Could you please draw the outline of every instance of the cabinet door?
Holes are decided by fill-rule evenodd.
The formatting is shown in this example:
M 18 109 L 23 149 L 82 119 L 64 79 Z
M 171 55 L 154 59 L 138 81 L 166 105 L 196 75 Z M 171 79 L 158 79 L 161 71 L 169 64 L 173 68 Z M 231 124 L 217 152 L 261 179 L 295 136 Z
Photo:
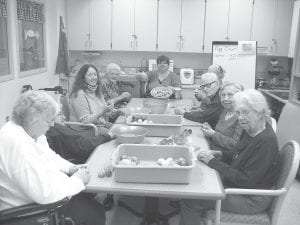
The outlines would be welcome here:
M 182 9 L 182 27 L 181 34 L 183 37 L 181 49 L 181 51 L 186 52 L 202 52 L 203 41 L 204 23 L 205 4 L 205 0 L 183 0 Z
M 252 8 L 253 0 L 230 0 L 229 22 L 228 23 L 228 36 L 230 41 L 245 41 L 250 40 L 251 24 Z
M 181 10 L 181 0 L 160 0 L 159 3 L 158 26 L 158 51 L 179 51 L 180 45 L 179 37 L 180 35 Z
M 253 10 L 253 19 L 252 36 L 251 40 L 257 41 L 257 46 L 262 50 L 258 50 L 270 54 L 273 50 L 273 45 L 272 40 L 274 36 L 274 30 L 276 23 L 275 19 L 276 15 L 276 1 L 272 0 L 255 0 L 255 2 Z
M 89 8 L 89 1 L 75 0 L 68 0 L 67 5 L 67 12 L 68 24 L 67 28 L 68 32 L 68 37 L 69 49 L 72 50 L 85 50 L 89 49 Z
M 134 31 L 134 0 L 113 0 L 112 3 L 113 10 L 112 25 L 112 49 L 115 50 L 132 50 L 134 45 L 134 37 L 133 39 Z
M 90 34 L 91 34 L 90 39 L 90 49 L 93 50 L 108 50 L 112 47 L 110 47 L 111 43 L 111 1 L 109 0 L 90 0 L 90 29 L 91 27 Z
M 276 22 L 275 33 L 275 37 L 276 45 L 274 51 L 274 55 L 281 56 L 288 56 L 289 47 L 289 43 L 291 31 L 291 26 L 293 13 L 293 9 L 294 1 L 292 0 L 278 0 L 278 8 Z
M 144 51 L 155 51 L 156 49 L 157 17 L 157 0 L 135 0 L 135 33 L 136 35 L 135 50 Z
M 227 32 L 228 12 L 229 8 L 229 0 L 208 0 L 207 3 L 206 21 L 205 24 L 205 37 L 204 52 L 209 53 L 213 52 L 212 51 L 212 41 L 224 41 L 226 40 Z

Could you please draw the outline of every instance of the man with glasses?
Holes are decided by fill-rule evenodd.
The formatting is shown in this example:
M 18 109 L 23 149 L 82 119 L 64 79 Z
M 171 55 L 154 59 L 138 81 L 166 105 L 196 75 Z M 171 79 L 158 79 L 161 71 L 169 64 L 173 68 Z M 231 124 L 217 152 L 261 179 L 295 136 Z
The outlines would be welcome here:
M 200 85 L 198 89 L 194 92 L 204 96 L 211 101 L 202 101 L 200 107 L 187 111 L 183 108 L 177 108 L 175 111 L 176 114 L 182 114 L 186 118 L 193 121 L 201 123 L 208 122 L 213 129 L 218 121 L 219 116 L 223 109 L 220 99 L 219 93 L 220 83 L 218 78 L 216 74 L 212 73 L 206 73 L 201 76 Z

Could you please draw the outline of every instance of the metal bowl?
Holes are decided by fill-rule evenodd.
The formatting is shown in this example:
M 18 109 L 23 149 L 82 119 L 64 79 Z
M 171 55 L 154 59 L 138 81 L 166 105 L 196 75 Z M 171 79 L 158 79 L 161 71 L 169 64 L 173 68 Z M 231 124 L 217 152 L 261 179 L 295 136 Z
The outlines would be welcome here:
M 145 108 L 149 108 L 150 109 L 152 114 L 162 114 L 166 111 L 168 104 L 168 100 L 166 99 L 148 98 L 147 98 L 143 100 L 143 104 Z
M 118 143 L 123 144 L 123 143 L 136 144 L 142 143 L 146 134 L 148 133 L 148 129 L 145 128 L 140 126 L 118 126 L 120 127 L 115 127 L 111 129 L 112 134 L 116 136 L 116 139 Z

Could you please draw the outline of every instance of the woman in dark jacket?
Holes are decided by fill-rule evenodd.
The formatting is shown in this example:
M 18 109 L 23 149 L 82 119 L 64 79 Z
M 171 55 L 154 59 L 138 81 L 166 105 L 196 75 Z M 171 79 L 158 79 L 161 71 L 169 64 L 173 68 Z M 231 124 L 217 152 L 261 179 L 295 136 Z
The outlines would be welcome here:
M 256 189 L 272 189 L 276 181 L 279 167 L 279 150 L 276 135 L 268 122 L 270 114 L 267 103 L 263 95 L 258 91 L 249 89 L 242 92 L 236 93 L 234 97 L 235 110 L 238 115 L 239 123 L 243 130 L 241 137 L 235 148 L 230 151 L 223 152 L 219 151 L 203 151 L 198 154 L 198 159 L 218 171 L 223 181 L 224 187 Z M 222 210 L 230 212 L 248 214 L 258 213 L 267 209 L 272 201 L 272 196 L 228 195 L 222 202 Z M 201 218 L 201 214 L 204 210 L 214 208 L 216 202 L 201 200 L 183 200 L 180 225 L 187 225 L 200 224 Z

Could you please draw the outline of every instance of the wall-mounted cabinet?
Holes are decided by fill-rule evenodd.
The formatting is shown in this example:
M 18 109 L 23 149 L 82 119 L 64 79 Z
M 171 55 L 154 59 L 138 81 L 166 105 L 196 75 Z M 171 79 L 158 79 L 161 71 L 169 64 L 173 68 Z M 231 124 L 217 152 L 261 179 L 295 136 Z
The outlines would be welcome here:
M 180 47 L 180 39 L 181 15 L 181 0 L 159 0 L 158 21 L 158 38 L 157 42 L 158 46 L 157 50 L 160 51 L 167 51 L 174 52 L 179 51 Z
M 205 25 L 206 29 L 205 34 L 205 46 L 204 51 L 211 54 L 212 46 L 212 41 L 228 41 L 249 40 L 250 37 L 251 25 L 252 8 L 253 0 L 225 0 L 221 1 L 217 0 L 208 0 L 207 3 L 206 21 Z
M 67 21 L 68 39 L 69 49 L 72 50 L 88 50 L 90 47 L 89 39 L 90 31 L 89 17 L 90 15 L 90 6 L 89 1 L 75 0 L 68 0 L 67 3 Z
M 111 0 L 89 0 L 85 1 L 79 0 L 68 0 L 67 3 L 68 32 L 69 50 L 107 50 L 111 49 Z
M 283 56 L 287 56 L 288 54 L 290 31 L 291 24 L 293 5 L 293 0 L 254 0 L 253 19 L 252 35 L 251 40 L 255 40 L 258 42 L 258 46 L 261 50 L 260 51 L 266 54 L 272 55 Z
M 158 51 L 185 52 L 202 52 L 203 40 L 204 25 L 205 7 L 205 0 L 159 0 L 158 27 Z
M 185 52 L 203 52 L 203 39 L 204 29 L 205 7 L 205 0 L 183 0 L 182 5 L 182 17 L 181 19 L 182 23 L 181 32 L 180 36 L 182 36 L 181 41 L 181 46 L 180 51 Z
M 287 56 L 289 44 L 290 28 L 292 17 L 293 0 L 84 0 L 68 0 L 68 21 L 69 45 L 71 50 L 108 50 L 143 51 L 190 52 L 199 52 L 211 53 L 211 47 L 212 41 L 254 40 L 258 42 L 259 51 L 270 55 Z
M 129 50 L 150 51 L 154 51 L 156 44 L 156 22 L 157 0 L 113 0 L 112 3 L 113 10 L 112 23 L 112 50 Z

